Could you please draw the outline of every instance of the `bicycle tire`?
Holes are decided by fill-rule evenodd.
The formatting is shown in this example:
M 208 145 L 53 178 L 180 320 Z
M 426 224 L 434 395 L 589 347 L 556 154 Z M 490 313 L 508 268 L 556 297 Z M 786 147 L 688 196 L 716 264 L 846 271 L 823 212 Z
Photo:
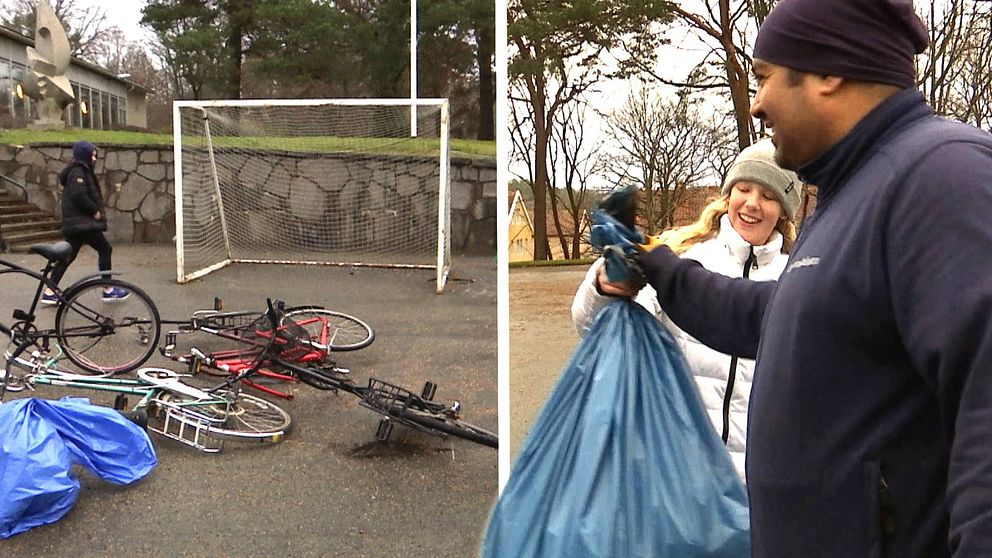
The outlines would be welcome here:
M 217 420 L 218 424 L 211 424 L 208 428 L 208 434 L 241 441 L 276 442 L 289 433 L 293 423 L 290 414 L 277 405 L 267 400 L 241 392 L 219 392 L 213 393 L 220 399 L 227 400 L 231 405 L 212 404 L 196 405 L 197 401 L 182 398 L 171 393 L 162 394 L 162 399 L 166 401 L 178 401 L 184 405 L 194 405 L 195 411 Z
M 307 330 L 313 341 L 324 344 L 321 340 L 324 324 L 328 327 L 328 338 L 327 349 L 331 351 L 354 351 L 368 346 L 375 340 L 375 334 L 371 326 L 358 318 L 345 313 L 319 308 L 296 308 L 287 310 L 284 316 Z
M 147 361 L 156 350 L 161 333 L 161 321 L 157 307 L 149 296 L 135 285 L 116 279 L 96 278 L 70 287 L 63 295 L 63 299 L 56 312 L 55 323 L 56 338 L 64 354 L 78 367 L 88 373 L 104 376 L 133 371 Z M 112 287 L 125 290 L 131 294 L 123 300 L 103 301 L 103 289 Z
M 435 414 L 408 407 L 396 407 L 393 414 L 403 420 L 407 420 L 430 430 L 461 438 L 473 442 L 493 448 L 498 448 L 498 435 L 476 425 L 461 420 Z

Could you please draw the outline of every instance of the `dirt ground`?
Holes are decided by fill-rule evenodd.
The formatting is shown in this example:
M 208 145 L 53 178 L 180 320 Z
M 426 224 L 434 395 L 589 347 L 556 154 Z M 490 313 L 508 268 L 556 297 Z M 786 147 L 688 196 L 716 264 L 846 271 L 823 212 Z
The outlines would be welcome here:
M 515 458 L 520 447 L 578 342 L 579 338 L 572 325 L 570 308 L 574 294 L 586 271 L 587 266 L 566 266 L 517 269 L 511 269 L 509 273 L 509 334 L 511 449 L 511 460 Z

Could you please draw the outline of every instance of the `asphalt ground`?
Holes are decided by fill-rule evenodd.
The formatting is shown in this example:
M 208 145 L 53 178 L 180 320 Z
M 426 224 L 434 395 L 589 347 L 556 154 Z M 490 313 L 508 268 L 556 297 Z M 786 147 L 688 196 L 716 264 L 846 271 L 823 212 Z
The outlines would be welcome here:
M 205 454 L 152 433 L 160 464 L 148 477 L 130 486 L 114 486 L 76 467 L 83 488 L 75 507 L 62 520 L 0 541 L 0 557 L 164 556 L 466 557 L 475 555 L 497 492 L 497 451 L 458 439 L 445 440 L 396 426 L 388 443 L 374 440 L 379 416 L 359 406 L 354 396 L 317 391 L 303 384 L 292 384 L 293 400 L 279 402 L 293 417 L 293 430 L 283 441 L 265 446 L 227 443 L 220 454 Z M 226 310 L 263 310 L 266 297 L 285 300 L 288 305 L 314 304 L 355 315 L 373 326 L 377 338 L 370 347 L 351 353 L 341 353 L 337 362 L 351 370 L 356 383 L 375 375 L 418 393 L 425 379 L 438 383 L 437 400 L 460 400 L 466 421 L 497 431 L 497 353 L 496 264 L 493 258 L 456 256 L 446 293 L 435 295 L 432 271 L 355 268 L 233 265 L 183 286 L 175 282 L 175 251 L 171 245 L 121 245 L 114 248 L 114 269 L 152 295 L 164 319 L 183 320 L 196 309 L 212 308 L 214 297 L 222 297 Z M 9 324 L 11 310 L 26 305 L 32 286 L 4 278 L 0 283 L 0 319 Z M 97 269 L 94 252 L 86 247 L 63 281 L 63 285 Z M 79 394 L 109 404 L 107 395 L 45 387 L 32 395 L 48 398 Z M 44 261 L 33 254 L 5 254 L 0 257 L 39 270 Z M 156 353 L 147 366 L 179 367 Z

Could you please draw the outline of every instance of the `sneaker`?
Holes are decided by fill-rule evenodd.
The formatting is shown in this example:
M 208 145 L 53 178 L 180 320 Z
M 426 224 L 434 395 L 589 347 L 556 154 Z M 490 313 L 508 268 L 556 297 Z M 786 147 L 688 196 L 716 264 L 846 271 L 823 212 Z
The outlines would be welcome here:
M 54 293 L 49 294 L 45 292 L 40 299 L 40 303 L 46 305 L 53 306 L 58 304 L 60 300 L 59 296 Z
M 102 299 L 106 302 L 111 302 L 122 301 L 130 296 L 130 292 L 124 289 L 117 287 L 112 287 L 110 290 L 104 291 Z

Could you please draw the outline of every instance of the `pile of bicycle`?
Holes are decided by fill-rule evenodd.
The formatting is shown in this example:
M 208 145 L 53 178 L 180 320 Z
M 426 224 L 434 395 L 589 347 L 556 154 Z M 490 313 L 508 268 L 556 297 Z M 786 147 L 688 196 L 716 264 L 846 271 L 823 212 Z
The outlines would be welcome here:
M 388 440 L 395 422 L 436 436 L 454 436 L 495 448 L 499 446 L 496 434 L 461 420 L 461 404 L 434 402 L 436 385 L 427 381 L 419 394 L 371 376 L 366 383 L 354 383 L 349 371 L 336 365 L 335 353 L 363 349 L 376 338 L 371 327 L 356 317 L 315 306 L 286 307 L 282 302 L 267 300 L 265 310 L 225 312 L 217 300 L 213 309 L 196 311 L 187 320 L 163 321 L 152 299 L 137 286 L 114 278 L 92 275 L 61 290 L 48 279 L 53 266 L 67 255 L 62 243 L 32 246 L 31 251 L 45 257 L 48 263 L 40 273 L 0 259 L 0 275 L 11 273 L 29 275 L 39 282 L 29 309 L 14 309 L 12 325 L 0 324 L 0 331 L 10 336 L 0 389 L 0 403 L 6 392 L 31 389 L 41 385 L 116 393 L 115 407 L 150 430 L 206 452 L 220 452 L 225 439 L 275 442 L 286 436 L 292 423 L 290 415 L 271 399 L 293 397 L 279 382 L 301 382 L 316 389 L 353 394 L 361 405 L 382 415 L 375 437 Z M 59 297 L 53 329 L 39 329 L 35 314 L 46 285 Z M 193 332 L 203 333 L 227 346 L 209 351 L 194 347 L 179 350 L 180 339 Z M 141 368 L 156 350 L 178 364 L 179 371 L 165 368 Z M 105 302 L 101 293 L 112 287 L 130 293 L 125 299 Z M 73 373 L 58 365 L 65 358 L 81 370 Z M 178 326 L 165 334 L 165 343 L 159 347 L 163 324 Z

